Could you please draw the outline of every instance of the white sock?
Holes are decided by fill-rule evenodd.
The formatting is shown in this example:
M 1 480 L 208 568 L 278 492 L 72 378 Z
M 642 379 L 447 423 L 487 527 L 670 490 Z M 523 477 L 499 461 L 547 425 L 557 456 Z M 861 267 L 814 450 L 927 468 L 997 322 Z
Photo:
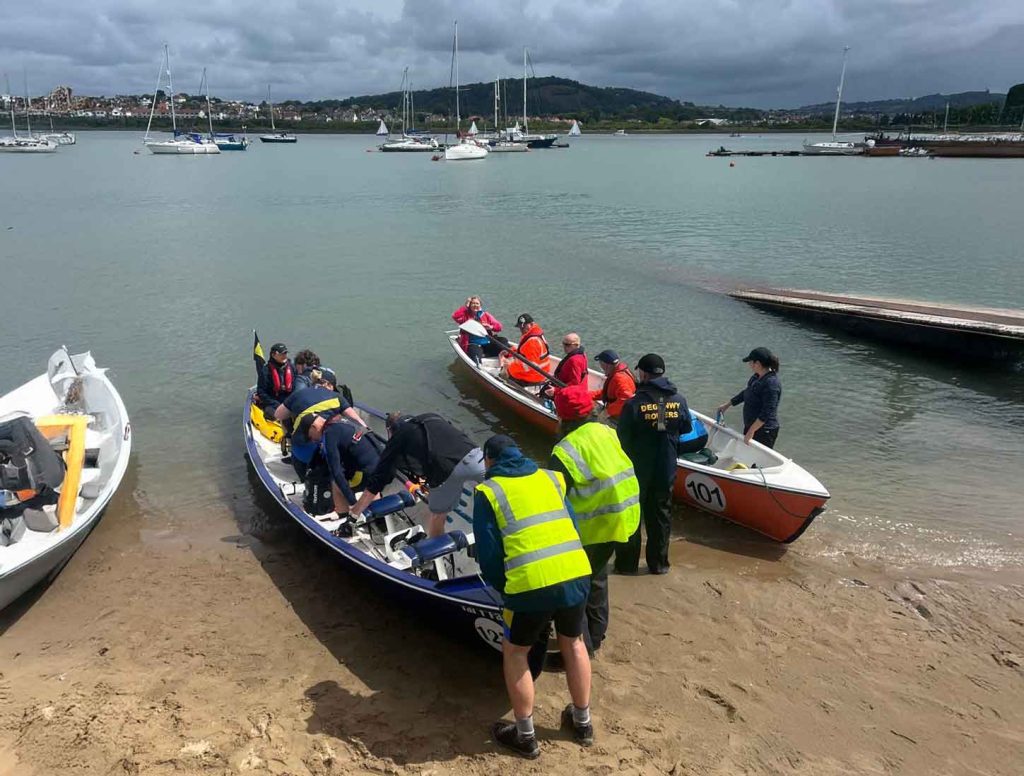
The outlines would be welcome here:
M 535 736 L 534 724 L 532 714 L 526 718 L 522 719 L 516 718 L 515 723 L 519 737 L 523 739 L 527 738 L 531 738 Z
M 582 709 L 574 705 L 572 710 L 574 726 L 581 727 L 585 725 L 590 724 L 591 720 L 589 705 L 583 708 Z

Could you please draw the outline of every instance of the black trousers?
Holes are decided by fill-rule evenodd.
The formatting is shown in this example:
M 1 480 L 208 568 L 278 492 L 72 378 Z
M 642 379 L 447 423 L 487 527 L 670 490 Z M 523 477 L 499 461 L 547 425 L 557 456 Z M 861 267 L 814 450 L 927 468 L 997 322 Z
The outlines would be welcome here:
M 780 428 L 768 429 L 761 427 L 753 436 L 754 440 L 771 449 L 773 449 L 779 433 Z
M 605 638 L 608 629 L 609 619 L 608 564 L 617 547 L 623 546 L 613 542 L 607 542 L 584 547 L 592 568 L 590 592 L 587 601 L 585 611 L 586 626 L 583 632 L 583 638 L 590 654 L 599 649 Z
M 493 341 L 491 341 L 484 345 L 480 345 L 469 343 L 467 353 L 475 363 L 479 364 L 481 359 L 485 357 L 494 358 L 498 357 L 503 349 Z M 508 340 L 500 336 L 495 336 L 491 340 L 498 340 L 508 347 Z
M 616 551 L 615 570 L 621 573 L 635 573 L 639 567 L 641 544 L 641 527 L 647 533 L 646 560 L 648 568 L 653 572 L 660 569 L 669 567 L 668 550 L 671 533 L 671 495 L 673 482 L 646 488 L 640 487 L 641 524 L 625 545 L 619 545 Z

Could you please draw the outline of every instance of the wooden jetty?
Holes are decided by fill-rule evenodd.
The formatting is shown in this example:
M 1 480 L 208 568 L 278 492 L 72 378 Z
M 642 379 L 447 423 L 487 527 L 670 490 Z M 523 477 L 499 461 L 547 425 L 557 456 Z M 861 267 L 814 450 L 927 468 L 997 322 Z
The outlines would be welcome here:
M 833 294 L 794 289 L 751 288 L 729 292 L 733 298 L 773 313 L 810 320 L 869 338 L 927 350 L 961 358 L 1016 361 L 1024 359 L 1024 310 L 981 308 L 919 301 Z
M 706 157 L 727 157 L 742 156 L 749 157 L 772 156 L 784 156 L 788 157 L 799 156 L 813 156 L 816 154 L 806 154 L 799 150 L 731 150 L 720 147 L 721 148 L 707 152 Z

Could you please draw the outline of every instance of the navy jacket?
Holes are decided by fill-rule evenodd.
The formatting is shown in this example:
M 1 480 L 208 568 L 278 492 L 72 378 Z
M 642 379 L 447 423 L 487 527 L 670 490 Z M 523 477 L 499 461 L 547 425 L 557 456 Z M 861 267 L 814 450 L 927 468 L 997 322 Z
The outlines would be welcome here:
M 357 428 L 354 423 L 342 419 L 325 426 L 321 443 L 321 447 L 334 481 L 350 505 L 355 503 L 356 497 L 347 481 L 359 472 L 366 474 L 374 469 L 379 460 L 379 455 L 375 446 L 361 428 Z
M 757 419 L 763 420 L 765 429 L 779 429 L 779 422 L 777 412 L 782 393 L 781 381 L 777 372 L 770 371 L 760 378 L 755 374 L 751 375 L 746 388 L 731 399 L 731 405 L 735 406 L 742 403 L 744 407 L 743 412 L 744 434 Z
M 329 399 L 339 399 L 342 412 L 350 406 L 341 394 L 322 386 L 312 386 L 307 388 L 303 388 L 295 391 L 282 402 L 291 413 L 293 418 L 297 416 L 303 411 L 316 404 Z M 329 416 L 338 412 L 323 413 Z
M 273 407 L 282 402 L 290 394 L 284 392 L 285 378 L 284 372 L 286 367 L 291 368 L 293 373 L 293 393 L 297 386 L 294 378 L 298 376 L 294 371 L 294 366 L 290 360 L 286 360 L 283 364 L 279 365 L 270 359 L 259 373 L 259 378 L 257 384 L 257 394 L 263 407 Z M 279 395 L 274 393 L 270 370 L 275 369 L 279 374 L 282 391 Z
M 504 594 L 506 580 L 504 571 L 505 555 L 501 536 L 493 509 L 487 497 L 479 491 L 475 492 L 473 510 L 473 526 L 476 548 L 476 555 L 483 579 L 503 596 L 505 608 L 515 612 L 548 611 L 576 606 L 585 601 L 589 594 L 590 576 L 585 576 L 533 591 L 508 595 Z M 524 457 L 517 447 L 509 447 L 504 450 L 486 476 L 519 477 L 537 472 L 539 467 L 531 460 Z M 564 505 L 578 531 L 578 521 L 570 504 L 564 500 Z
M 366 481 L 366 488 L 373 493 L 379 493 L 396 475 L 399 469 L 408 474 L 423 478 L 430 487 L 436 487 L 446 480 L 463 457 L 478 446 L 467 435 L 436 413 L 425 413 L 401 419 L 381 454 L 380 460 Z
M 670 488 L 674 484 L 679 437 L 691 431 L 692 427 L 689 410 L 685 398 L 679 394 L 673 383 L 663 376 L 637 385 L 637 393 L 624 406 L 617 425 L 617 431 L 622 447 L 633 463 L 641 490 Z M 659 406 L 664 406 L 664 430 L 658 431 Z

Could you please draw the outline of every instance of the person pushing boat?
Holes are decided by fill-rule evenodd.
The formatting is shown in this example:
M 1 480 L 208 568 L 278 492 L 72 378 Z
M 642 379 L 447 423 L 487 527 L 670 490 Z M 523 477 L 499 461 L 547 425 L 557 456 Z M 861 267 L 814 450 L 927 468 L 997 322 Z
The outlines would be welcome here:
M 753 373 L 749 379 L 746 387 L 734 397 L 717 408 L 718 413 L 723 414 L 732 406 L 743 404 L 744 442 L 756 441 L 765 446 L 773 449 L 779 433 L 778 407 L 783 392 L 779 375 L 780 361 L 767 347 L 756 347 L 742 361 L 749 364 Z
M 430 515 L 426 529 L 429 537 L 436 537 L 444 533 L 446 517 L 458 505 L 464 486 L 484 480 L 483 451 L 467 435 L 439 415 L 432 413 L 409 416 L 394 412 L 387 415 L 386 422 L 389 438 L 374 469 L 364 480 L 364 491 L 352 509 L 352 515 L 358 517 L 395 477 L 400 470 L 424 481 L 429 490 L 427 498 Z
M 591 664 L 582 637 L 591 568 L 580 539 L 576 518 L 566 496 L 566 480 L 561 473 L 542 469 L 523 455 L 510 437 L 496 434 L 483 445 L 488 478 L 478 485 L 474 494 L 473 525 L 478 560 L 484 580 L 502 594 L 504 607 L 503 668 L 515 722 L 497 721 L 491 731 L 496 742 L 522 756 L 533 760 L 541 754 L 533 723 L 534 683 L 527 656 L 553 620 L 572 701 L 562 712 L 562 727 L 571 730 L 577 743 L 586 746 L 593 745 L 594 735 L 590 714 Z
M 639 528 L 640 518 L 639 484 L 631 461 L 624 451 L 614 430 L 598 421 L 594 401 L 586 387 L 578 385 L 559 390 L 554 399 L 555 410 L 560 420 L 558 433 L 561 438 L 552 451 L 548 468 L 564 473 L 568 487 L 568 500 L 575 512 L 581 540 L 591 565 L 590 590 L 586 605 L 586 626 L 583 637 L 590 653 L 595 653 L 604 641 L 609 622 L 608 564 L 616 549 L 622 547 Z
M 640 359 L 636 367 L 639 379 L 636 395 L 626 403 L 620 416 L 617 431 L 622 447 L 633 463 L 639 483 L 641 519 L 647 534 L 646 561 L 651 574 L 667 574 L 670 566 L 668 552 L 671 530 L 671 498 L 677 470 L 679 436 L 691 431 L 690 413 L 685 399 L 665 376 L 665 362 L 658 354 L 647 354 Z M 625 547 L 616 552 L 615 569 L 621 573 L 634 574 L 638 571 L 641 545 L 641 530 L 639 525 Z

